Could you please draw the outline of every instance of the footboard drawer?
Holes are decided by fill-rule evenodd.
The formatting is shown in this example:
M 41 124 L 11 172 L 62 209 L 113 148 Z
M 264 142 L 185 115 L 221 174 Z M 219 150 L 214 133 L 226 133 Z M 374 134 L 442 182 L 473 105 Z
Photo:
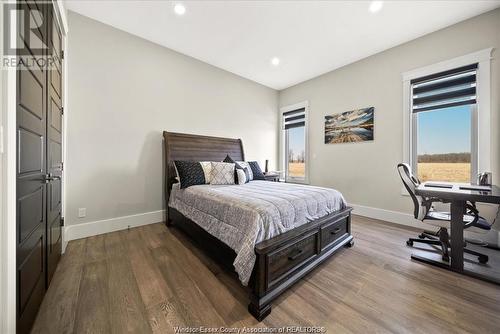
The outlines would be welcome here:
M 347 233 L 347 216 L 337 221 L 325 226 L 321 227 L 321 248 L 322 250 L 328 247 L 333 244 Z
M 307 235 L 295 242 L 284 246 L 269 254 L 267 258 L 268 260 L 267 267 L 268 265 L 268 286 L 271 286 L 285 277 L 291 271 L 298 268 L 301 263 L 306 261 L 315 256 L 317 253 L 318 248 L 317 243 L 317 233 L 312 233 Z

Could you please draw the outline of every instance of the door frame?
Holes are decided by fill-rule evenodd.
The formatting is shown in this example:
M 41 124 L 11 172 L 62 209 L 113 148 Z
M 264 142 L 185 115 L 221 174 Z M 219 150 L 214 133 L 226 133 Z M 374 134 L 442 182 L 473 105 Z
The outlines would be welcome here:
M 6 189 L 5 190 L 1 199 L 0 254 L 1 258 L 0 267 L 0 296 L 1 300 L 0 325 L 1 332 L 6 333 L 14 333 L 16 326 L 16 230 L 16 113 L 16 87 L 17 81 L 15 69 L 10 68 L 6 70 L 1 70 L 2 89 L 1 122 L 3 127 L 2 140 L 3 151 L 1 154 L 1 179 L 2 189 Z M 15 17 L 10 28 L 16 32 L 16 24 Z M 1 47 L 3 56 L 3 29 L 5 28 L 2 24 L 1 31 L 2 40 Z M 3 3 L 0 10 L 3 18 Z M 10 4 L 15 1 L 9 0 Z
M 0 125 L 4 128 L 1 132 L 0 144 L 3 148 L 3 153 L 0 149 L 0 183 L 5 190 L 0 198 L 0 329 L 0 333 L 16 333 L 16 327 L 16 194 L 16 93 L 17 81 L 15 69 L 0 70 L 0 94 L 1 98 L 0 113 Z M 61 0 L 52 0 L 54 11 L 61 27 L 62 37 L 62 46 L 65 53 L 63 61 L 63 73 L 67 74 L 67 59 L 66 55 L 68 26 L 66 10 Z M 63 161 L 66 161 L 66 135 L 67 113 L 65 112 L 63 119 Z M 64 74 L 62 86 L 63 93 L 62 97 L 64 110 L 67 111 L 67 76 Z M 0 25 L 0 49 L 3 56 L 3 25 Z M 65 207 L 65 191 L 63 186 L 63 197 L 62 217 L 64 217 Z M 16 35 L 16 24 L 14 20 L 10 29 Z M 0 13 L 3 18 L 3 3 L 0 3 Z M 15 0 L 8 0 L 7 3 L 15 3 Z M 65 245 L 63 233 L 63 246 Z M 65 177 L 63 173 L 63 184 Z

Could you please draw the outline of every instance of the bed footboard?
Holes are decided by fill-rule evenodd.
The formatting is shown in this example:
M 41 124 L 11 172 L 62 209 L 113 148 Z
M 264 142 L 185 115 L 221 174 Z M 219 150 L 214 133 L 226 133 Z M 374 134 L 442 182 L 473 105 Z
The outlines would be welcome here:
M 352 208 L 346 208 L 267 240 L 256 245 L 255 250 L 257 258 L 249 284 L 250 296 L 249 312 L 260 321 L 270 314 L 273 300 L 295 283 L 344 246 L 349 247 L 353 245 L 353 238 L 351 234 L 351 214 Z M 236 253 L 230 248 L 174 209 L 169 207 L 168 214 L 168 226 L 172 223 L 187 234 L 213 258 L 224 267 L 230 270 L 234 270 L 233 263 Z
M 344 246 L 349 247 L 353 245 L 353 238 L 351 234 L 351 207 L 346 209 L 336 212 L 283 234 L 257 244 L 255 248 L 257 258 L 254 270 L 254 275 L 251 284 L 251 296 L 248 308 L 250 313 L 259 321 L 265 318 L 271 311 L 271 302 L 288 288 L 310 272 Z

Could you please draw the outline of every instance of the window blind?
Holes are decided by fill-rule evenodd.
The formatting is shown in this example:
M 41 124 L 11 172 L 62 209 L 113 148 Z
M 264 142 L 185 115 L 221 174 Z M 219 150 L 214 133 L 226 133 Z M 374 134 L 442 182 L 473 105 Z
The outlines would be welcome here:
M 411 81 L 412 87 L 412 91 L 413 113 L 457 106 L 475 104 L 476 102 L 476 86 L 477 64 L 470 65 L 447 71 L 416 79 Z
M 302 109 L 299 109 L 283 113 L 283 125 L 285 130 L 287 129 L 305 126 L 305 108 L 300 108 Z

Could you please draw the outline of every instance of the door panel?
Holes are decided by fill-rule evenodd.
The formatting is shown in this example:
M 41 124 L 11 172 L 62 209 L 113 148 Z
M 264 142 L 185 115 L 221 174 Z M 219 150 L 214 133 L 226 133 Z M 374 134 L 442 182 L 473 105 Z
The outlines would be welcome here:
M 50 198 L 49 205 L 49 209 L 52 210 L 56 210 L 60 208 L 61 202 L 61 181 L 59 180 L 55 180 L 50 184 L 49 189 Z
M 52 99 L 51 100 L 50 109 L 51 115 L 50 120 L 51 118 L 51 122 L 50 125 L 52 129 L 60 133 L 62 132 L 62 118 L 61 111 L 57 103 L 57 102 Z
M 44 145 L 44 136 L 40 134 L 30 132 L 24 129 L 20 128 L 18 130 L 18 150 L 19 154 L 18 167 L 18 171 L 19 175 L 42 172 L 44 168 L 44 151 L 43 147 Z
M 49 150 L 51 154 L 50 154 L 48 163 L 49 163 L 48 168 L 53 170 L 52 172 L 58 173 L 56 174 L 59 175 L 61 174 L 62 162 L 62 148 L 61 143 L 57 142 L 55 142 L 51 140 L 49 146 Z
M 18 199 L 18 205 L 17 209 L 19 213 L 19 238 L 18 242 L 22 243 L 26 238 L 29 235 L 44 222 L 44 208 L 43 197 L 44 187 L 40 185 L 35 191 L 22 197 Z
M 20 292 L 19 299 L 20 303 L 19 307 L 21 312 L 23 312 L 28 302 L 30 297 L 40 281 L 44 281 L 44 262 L 43 258 L 44 256 L 43 247 L 44 240 L 41 236 L 29 251 L 24 262 L 19 267 L 19 284 L 24 287 Z
M 42 119 L 43 115 L 42 105 L 41 101 L 43 100 L 44 90 L 43 84 L 37 80 L 31 71 L 26 69 L 23 69 L 20 74 L 19 78 L 22 89 L 20 92 L 20 105 L 29 112 L 38 117 L 38 119 Z
M 60 98 L 61 86 L 61 75 L 58 68 L 58 64 L 56 64 L 55 68 L 51 70 L 51 85 L 54 90 L 54 91 Z
M 58 247 L 61 241 L 61 235 L 62 237 L 61 231 L 62 233 L 60 224 L 61 218 L 60 216 L 57 216 L 54 220 L 50 225 L 49 230 L 50 228 L 49 237 L 49 248 L 50 246 L 49 252 L 57 251 L 57 249 L 53 249 L 53 247 Z
M 41 237 L 38 239 L 34 239 L 34 243 L 25 243 L 26 249 L 23 253 L 24 257 L 24 261 L 19 264 L 17 273 L 18 282 L 17 315 L 18 313 L 17 329 L 17 333 L 29 333 L 46 290 L 45 284 L 46 280 L 45 255 L 45 226 L 35 233 L 33 233 Z M 19 255 L 18 262 L 19 263 Z

